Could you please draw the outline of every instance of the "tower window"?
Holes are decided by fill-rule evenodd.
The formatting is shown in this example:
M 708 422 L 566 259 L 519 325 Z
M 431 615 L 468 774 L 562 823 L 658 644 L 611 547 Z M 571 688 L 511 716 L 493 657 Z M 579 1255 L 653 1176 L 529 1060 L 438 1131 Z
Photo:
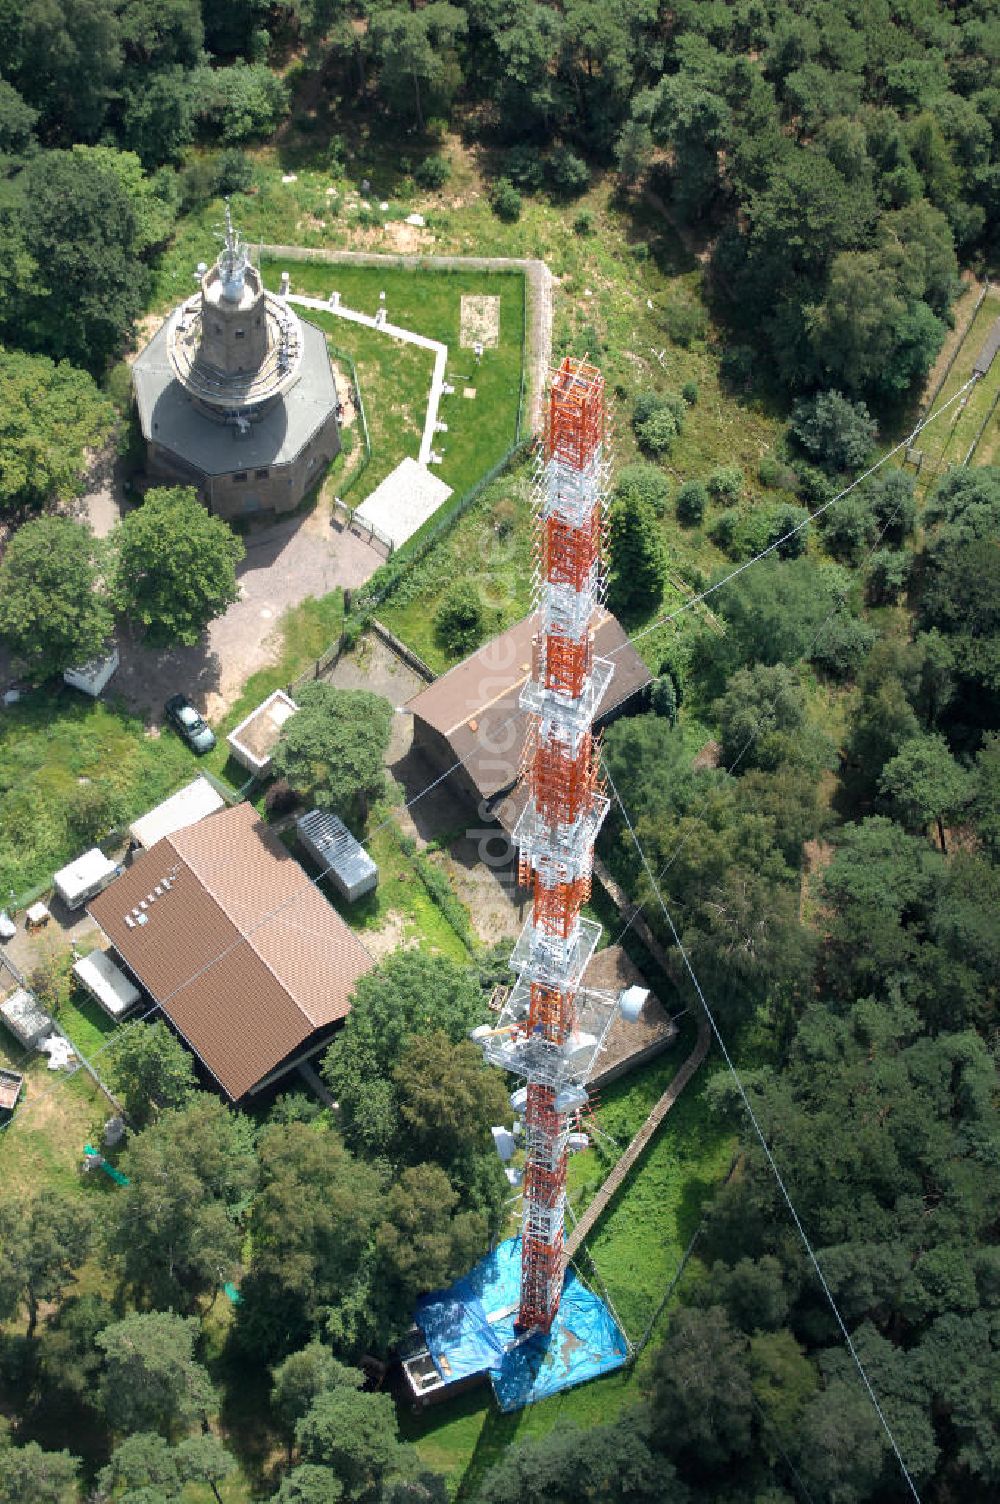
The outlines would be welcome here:
M 268 478 L 269 472 L 267 468 L 263 468 L 255 470 L 255 478 L 259 480 Z
M 246 472 L 238 472 L 233 475 L 234 482 L 239 483 L 245 483 L 248 477 Z
M 236 329 L 234 337 L 237 339 L 241 339 L 245 338 L 245 329 Z

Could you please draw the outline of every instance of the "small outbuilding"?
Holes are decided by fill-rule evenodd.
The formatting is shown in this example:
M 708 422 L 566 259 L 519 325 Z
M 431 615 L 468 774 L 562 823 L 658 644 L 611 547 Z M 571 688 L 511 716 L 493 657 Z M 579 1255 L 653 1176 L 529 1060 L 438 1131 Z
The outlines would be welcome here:
M 63 677 L 65 683 L 94 698 L 98 697 L 119 667 L 119 653 L 116 646 L 108 654 L 96 658 L 82 665 L 64 670 Z
M 115 863 L 110 860 L 95 846 L 54 874 L 53 885 L 56 893 L 69 910 L 74 910 L 99 893 L 114 877 L 118 869 Z
M 340 819 L 331 812 L 313 809 L 297 821 L 297 833 L 300 843 L 313 860 L 325 871 L 338 891 L 349 903 L 375 889 L 378 879 L 377 865 Z
M 132 842 L 147 850 L 163 839 L 225 808 L 225 801 L 209 781 L 200 775 L 189 784 L 134 822 L 129 828 Z
M 98 950 L 74 962 L 72 971 L 79 983 L 99 1004 L 110 1017 L 116 1021 L 124 1017 L 140 1000 L 141 993 L 128 976 L 116 965 L 106 951 Z
M 42 1009 L 31 992 L 23 988 L 19 988 L 0 1001 L 0 1018 L 25 1048 L 33 1049 L 52 1028 L 52 1020 Z
M 226 739 L 233 757 L 252 774 L 262 776 L 270 771 L 273 752 L 285 723 L 298 709 L 298 705 L 281 689 L 275 691 L 231 732 Z

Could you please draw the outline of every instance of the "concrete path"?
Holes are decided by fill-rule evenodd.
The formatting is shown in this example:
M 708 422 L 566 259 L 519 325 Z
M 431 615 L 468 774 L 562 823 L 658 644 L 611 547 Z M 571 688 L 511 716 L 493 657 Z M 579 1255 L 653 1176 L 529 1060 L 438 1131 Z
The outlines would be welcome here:
M 322 597 L 338 587 L 359 588 L 383 561 L 380 553 L 351 532 L 332 526 L 325 510 L 317 508 L 309 515 L 250 532 L 246 540 L 246 557 L 237 570 L 241 597 L 225 614 L 210 625 L 203 641 L 194 647 L 159 651 L 145 647 L 126 631 L 120 633 L 121 666 L 108 688 L 108 695 L 119 695 L 151 725 L 161 724 L 163 701 L 178 690 L 187 693 L 211 722 L 222 716 L 239 694 L 248 676 L 275 661 L 281 645 L 276 631 L 283 613 L 308 597 Z
M 443 392 L 448 355 L 447 345 L 388 322 L 383 312 L 372 316 L 348 308 L 340 303 L 340 293 L 333 292 L 327 301 L 302 295 L 288 294 L 287 301 L 292 304 L 317 311 L 371 328 L 401 342 L 410 344 L 433 351 L 435 359 L 421 443 L 417 458 L 419 464 L 426 467 L 431 463 L 434 436 L 437 430 L 439 404 Z

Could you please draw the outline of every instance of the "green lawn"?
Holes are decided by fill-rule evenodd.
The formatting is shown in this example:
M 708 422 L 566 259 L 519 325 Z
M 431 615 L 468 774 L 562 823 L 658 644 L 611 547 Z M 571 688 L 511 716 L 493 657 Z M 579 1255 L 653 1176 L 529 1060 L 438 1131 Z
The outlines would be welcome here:
M 59 1010 L 58 1021 L 60 1027 L 88 1060 L 106 1045 L 109 1037 L 119 1027 L 105 1012 L 96 1001 L 78 987 L 74 987 L 71 997 Z M 101 1064 L 99 1060 L 96 1066 L 101 1074 Z
M 962 464 L 1000 392 L 1000 360 L 995 360 L 991 369 L 964 398 L 957 402 L 918 437 L 917 446 L 925 455 L 918 482 L 919 490 L 925 495 L 943 472 L 952 466 Z M 971 376 L 974 363 L 992 326 L 1000 315 L 1000 290 L 991 289 L 963 338 L 950 372 L 934 399 L 933 407 L 937 408 L 955 394 Z M 976 454 L 976 463 L 990 463 L 996 444 L 996 424 L 984 434 Z
M 377 889 L 348 904 L 330 884 L 321 881 L 323 892 L 365 943 L 366 936 L 388 932 L 392 942 L 389 946 L 373 945 L 379 957 L 387 950 L 417 944 L 465 964 L 470 958 L 470 945 L 449 920 L 421 878 L 417 861 L 405 848 L 399 828 L 391 813 L 379 812 L 373 816 L 365 846 L 379 867 L 379 877 Z M 418 861 L 429 863 L 431 858 L 423 855 Z
M 12 889 L 18 897 L 48 880 L 52 873 L 113 827 L 121 828 L 177 788 L 197 770 L 197 760 L 176 735 L 148 735 L 141 721 L 112 702 L 93 701 L 69 689 L 38 692 L 4 711 L 0 724 L 0 891 L 5 899 Z
M 459 495 L 476 482 L 514 443 L 517 431 L 524 338 L 524 278 L 518 273 L 407 271 L 378 267 L 290 263 L 292 291 L 325 298 L 335 288 L 347 307 L 373 315 L 379 308 L 379 294 L 384 290 L 389 321 L 448 345 L 447 381 L 457 389 L 442 400 L 439 416 L 449 427 L 434 443 L 444 460 L 434 471 Z M 371 431 L 372 460 L 363 483 L 367 493 L 405 456 L 417 454 L 424 421 L 433 363 L 432 353 L 343 319 L 311 312 L 307 316 L 326 330 L 355 360 Z M 486 295 L 500 298 L 499 347 L 485 350 L 478 366 L 472 350 L 460 348 L 462 295 Z M 283 265 L 263 259 L 265 280 L 276 282 Z M 462 396 L 465 387 L 476 391 L 474 400 Z
M 433 614 L 444 595 L 457 584 L 479 591 L 487 615 L 486 635 L 493 635 L 521 619 L 531 607 L 530 585 L 533 541 L 528 462 L 523 462 L 494 481 L 417 565 L 410 567 L 388 600 L 377 609 L 380 618 L 439 673 L 455 662 L 436 641 Z

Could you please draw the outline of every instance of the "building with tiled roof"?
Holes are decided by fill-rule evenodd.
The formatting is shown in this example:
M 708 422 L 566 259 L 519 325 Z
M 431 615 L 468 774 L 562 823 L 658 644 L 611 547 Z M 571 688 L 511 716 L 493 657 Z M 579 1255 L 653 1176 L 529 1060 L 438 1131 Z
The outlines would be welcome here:
M 374 964 L 358 938 L 249 804 L 244 802 L 161 839 L 89 905 L 89 910 L 134 978 L 157 1005 L 231 1100 L 238 1100 L 277 1079 L 323 1045 L 347 1013 L 356 983 Z
M 406 707 L 414 716 L 413 743 L 438 771 L 462 763 L 451 775 L 450 784 L 464 789 L 470 800 L 510 829 L 523 797 L 516 788 L 522 765 L 526 719 L 517 702 L 530 673 L 536 617 L 532 614 L 482 646 L 411 699 Z M 594 657 L 607 659 L 614 666 L 610 684 L 598 707 L 594 726 L 600 728 L 618 716 L 651 681 L 650 672 L 613 614 L 603 610 L 594 635 Z

